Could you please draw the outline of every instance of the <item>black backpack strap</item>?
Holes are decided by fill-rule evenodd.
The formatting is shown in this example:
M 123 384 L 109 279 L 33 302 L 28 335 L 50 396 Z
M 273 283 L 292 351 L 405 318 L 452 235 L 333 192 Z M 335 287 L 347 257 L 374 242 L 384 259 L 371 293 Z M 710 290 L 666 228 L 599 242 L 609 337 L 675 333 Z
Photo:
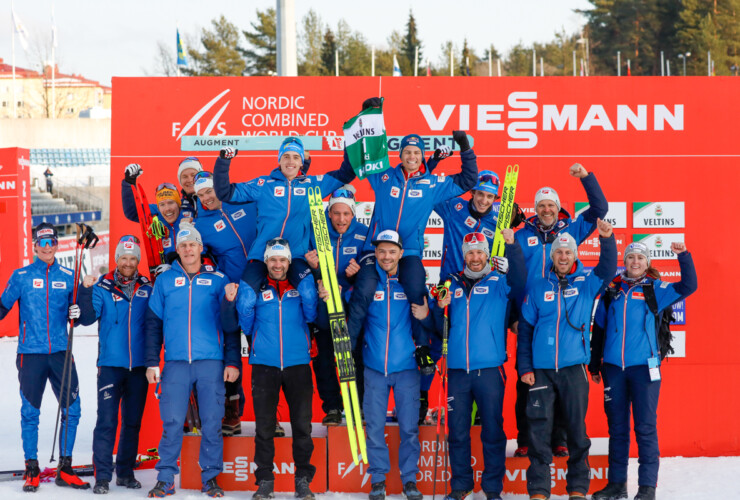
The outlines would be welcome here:
M 605 327 L 601 327 L 593 321 L 591 341 L 591 358 L 588 367 L 590 374 L 596 374 L 600 373 L 602 363 L 605 341 Z M 608 315 L 608 311 L 611 303 L 618 293 L 620 282 L 617 277 L 610 283 L 602 294 L 600 300 L 603 304 L 605 309 L 605 320 Z
M 655 293 L 654 286 L 652 281 L 648 281 L 641 285 L 645 299 L 647 305 L 652 314 L 657 317 L 659 312 L 658 309 L 657 299 Z

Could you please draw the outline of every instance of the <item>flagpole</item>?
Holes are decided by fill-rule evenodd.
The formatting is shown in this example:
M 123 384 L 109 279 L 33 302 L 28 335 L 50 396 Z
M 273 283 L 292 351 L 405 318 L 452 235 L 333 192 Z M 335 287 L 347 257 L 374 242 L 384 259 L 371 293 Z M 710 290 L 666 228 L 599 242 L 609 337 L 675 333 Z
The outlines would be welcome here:
M 16 75 L 15 52 L 15 39 L 16 21 L 14 11 L 14 2 L 11 1 L 11 10 L 12 12 L 11 21 L 13 25 L 11 30 L 12 32 L 12 84 L 13 88 L 12 92 L 13 100 L 13 118 L 17 118 L 17 114 L 16 81 Z

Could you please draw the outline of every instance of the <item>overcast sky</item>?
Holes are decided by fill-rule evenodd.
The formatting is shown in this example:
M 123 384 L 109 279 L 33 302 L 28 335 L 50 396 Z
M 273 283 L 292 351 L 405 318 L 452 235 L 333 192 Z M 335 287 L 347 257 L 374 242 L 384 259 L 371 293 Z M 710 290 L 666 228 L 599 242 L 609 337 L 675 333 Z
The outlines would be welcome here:
M 223 14 L 243 30 L 256 20 L 255 10 L 269 8 L 277 3 L 272 0 L 14 0 L 15 11 L 29 33 L 31 48 L 26 53 L 16 39 L 16 66 L 34 67 L 39 59 L 32 47 L 50 38 L 52 3 L 54 7 L 59 42 L 56 60 L 62 72 L 79 74 L 109 85 L 112 76 L 141 76 L 154 73 L 158 40 L 175 49 L 175 28 L 178 24 L 182 33 L 193 38 L 215 18 Z M 441 57 L 441 44 L 448 39 L 461 47 L 464 37 L 480 56 L 491 43 L 503 55 L 520 40 L 526 44 L 551 40 L 554 33 L 563 29 L 568 33 L 579 31 L 584 19 L 574 9 L 589 9 L 588 0 L 378 0 L 366 1 L 344 0 L 295 0 L 297 23 L 312 8 L 333 28 L 342 17 L 352 29 L 362 32 L 370 44 L 380 47 L 386 46 L 386 39 L 393 30 L 404 31 L 410 8 L 416 18 L 424 53 L 435 66 Z M 2 0 L 0 15 L 0 55 L 7 63 L 11 63 L 11 0 Z

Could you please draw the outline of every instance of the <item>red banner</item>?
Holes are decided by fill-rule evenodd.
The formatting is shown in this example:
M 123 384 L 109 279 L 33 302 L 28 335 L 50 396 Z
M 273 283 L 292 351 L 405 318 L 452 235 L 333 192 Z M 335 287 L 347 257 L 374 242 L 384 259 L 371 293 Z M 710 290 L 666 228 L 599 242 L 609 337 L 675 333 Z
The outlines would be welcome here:
M 669 242 L 683 239 L 696 260 L 700 290 L 686 301 L 685 357 L 669 359 L 664 366 L 659 418 L 661 450 L 665 456 L 727 455 L 740 453 L 740 429 L 732 416 L 740 409 L 740 384 L 737 354 L 740 343 L 727 319 L 734 307 L 730 286 L 740 277 L 734 258 L 740 239 L 737 232 L 727 229 L 722 217 L 731 216 L 740 176 L 737 169 L 740 150 L 734 127 L 740 104 L 736 81 L 729 77 L 646 78 L 412 78 L 330 77 L 314 78 L 113 78 L 116 96 L 113 112 L 111 178 L 111 239 L 139 229 L 122 217 L 118 187 L 127 163 L 140 163 L 144 169 L 143 184 L 150 192 L 161 181 L 176 181 L 177 164 L 184 157 L 196 154 L 208 168 L 218 153 L 181 151 L 182 137 L 198 135 L 341 135 L 342 123 L 359 112 L 363 99 L 378 95 L 385 97 L 384 116 L 389 137 L 415 133 L 429 137 L 429 150 L 436 144 L 432 136 L 450 135 L 454 128 L 470 133 L 480 169 L 491 169 L 502 175 L 508 163 L 521 166 L 516 201 L 530 209 L 537 189 L 547 185 L 557 190 L 565 207 L 573 214 L 586 199 L 580 182 L 567 174 L 570 165 L 576 161 L 595 173 L 609 201 L 616 203 L 608 218 L 618 218 L 625 223 L 615 231 L 628 243 L 637 239 L 649 245 L 657 268 L 676 266 Z M 232 163 L 232 182 L 245 181 L 268 172 L 277 165 L 276 151 L 242 151 Z M 590 436 L 607 436 L 602 386 L 592 385 L 587 422 Z M 313 151 L 312 175 L 339 168 L 341 151 Z M 507 436 L 515 437 L 513 361 L 509 361 L 505 424 Z M 429 256 L 441 240 L 439 227 L 429 227 Z M 439 171 L 454 173 L 460 168 L 457 155 L 444 161 Z M 356 182 L 360 200 L 373 201 L 367 181 Z M 431 257 L 425 260 L 432 280 L 439 261 Z M 721 387 L 716 392 L 705 389 L 719 380 Z M 593 260 L 596 249 L 581 246 Z M 390 152 L 392 164 L 397 162 L 397 152 Z M 509 354 L 514 354 L 512 334 Z

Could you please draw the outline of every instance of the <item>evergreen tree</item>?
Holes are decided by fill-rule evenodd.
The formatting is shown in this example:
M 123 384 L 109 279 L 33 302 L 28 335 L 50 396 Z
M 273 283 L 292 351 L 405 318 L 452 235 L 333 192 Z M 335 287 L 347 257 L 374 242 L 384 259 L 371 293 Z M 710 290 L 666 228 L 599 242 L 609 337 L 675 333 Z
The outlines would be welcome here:
M 219 19 L 211 20 L 212 30 L 203 29 L 200 41 L 203 47 L 203 52 L 197 51 L 194 47 L 190 47 L 188 51 L 191 62 L 191 68 L 183 68 L 183 73 L 194 76 L 241 76 L 245 69 L 245 62 L 240 54 L 242 50 L 239 46 L 239 30 L 222 15 Z
M 532 66 L 532 53 L 531 49 L 525 47 L 520 40 L 508 53 L 504 66 L 505 74 L 508 76 L 531 76 Z
M 324 74 L 329 75 L 335 75 L 335 53 L 337 49 L 337 45 L 335 37 L 330 28 L 326 28 L 321 48 L 321 58 Z
M 462 76 L 474 76 L 474 69 L 477 63 L 477 58 L 474 53 L 473 49 L 468 46 L 467 38 L 465 38 L 461 52 L 461 56 L 459 66 L 459 74 Z
M 298 67 L 298 74 L 302 76 L 312 76 L 323 75 L 328 73 L 322 58 L 322 52 L 324 32 L 323 23 L 319 15 L 311 8 L 303 19 L 303 30 L 299 36 L 300 45 L 299 50 L 300 59 Z
M 339 52 L 339 74 L 342 76 L 365 76 L 371 74 L 371 50 L 365 40 L 364 36 L 358 32 L 352 31 L 346 21 L 340 20 L 337 27 L 337 34 L 336 39 Z
M 247 63 L 247 73 L 250 75 L 260 76 L 276 74 L 276 65 L 277 43 L 276 29 L 277 21 L 275 8 L 271 7 L 263 11 L 257 10 L 257 22 L 250 23 L 252 27 L 253 31 L 243 31 L 244 35 L 251 47 L 247 49 L 240 49 Z
M 418 55 L 419 65 L 421 68 L 423 59 L 422 44 L 419 40 L 417 34 L 417 28 L 415 19 L 411 10 L 410 10 L 408 20 L 406 26 L 406 31 L 400 48 L 402 53 L 399 56 L 399 64 L 403 59 L 408 68 L 408 72 L 404 72 L 402 67 L 402 71 L 404 75 L 413 75 L 416 59 L 416 51 L 418 46 Z

